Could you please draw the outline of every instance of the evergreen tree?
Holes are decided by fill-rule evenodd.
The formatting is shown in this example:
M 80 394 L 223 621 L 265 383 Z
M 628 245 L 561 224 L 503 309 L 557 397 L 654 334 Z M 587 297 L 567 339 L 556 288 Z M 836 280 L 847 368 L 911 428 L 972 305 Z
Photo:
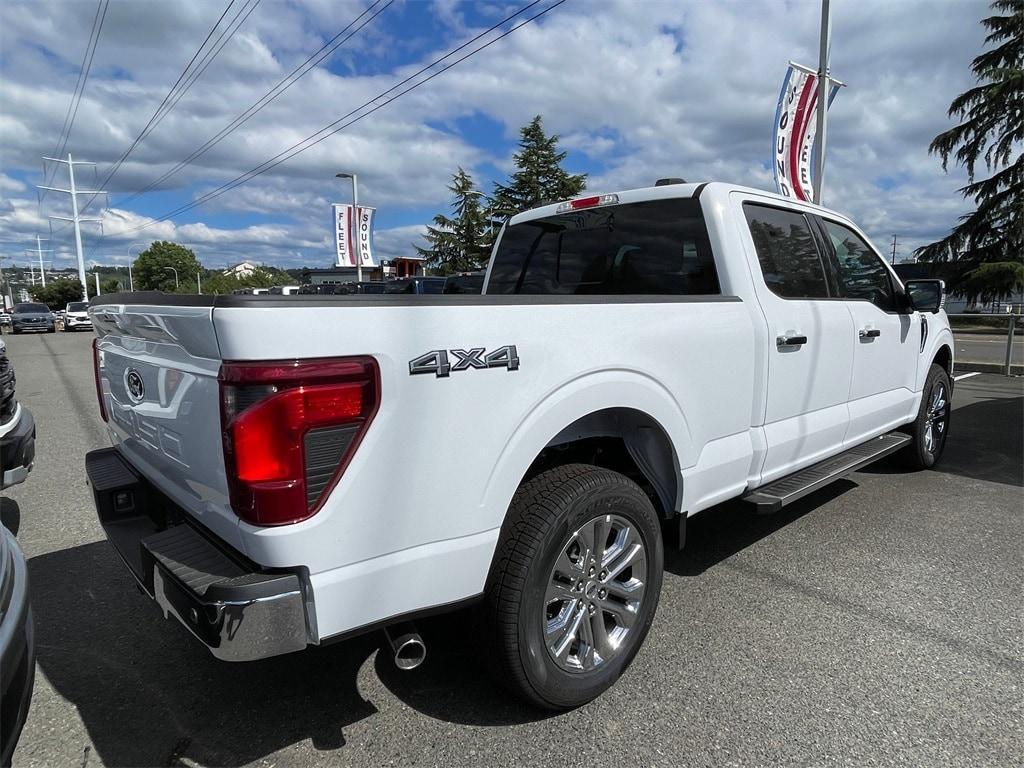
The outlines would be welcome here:
M 520 130 L 519 150 L 514 156 L 516 170 L 508 185 L 495 184 L 495 203 L 492 210 L 495 215 L 508 216 L 544 204 L 577 196 L 586 188 L 586 174 L 572 175 L 560 166 L 568 154 L 558 150 L 558 135 L 547 136 L 543 130 L 542 119 L 539 115 Z
M 973 212 L 960 217 L 959 222 L 945 238 L 916 250 L 918 260 L 940 262 L 966 260 L 977 263 L 953 288 L 955 292 L 984 300 L 1004 297 L 1024 283 L 1024 154 L 1021 149 L 1024 138 L 1024 0 L 994 0 L 990 8 L 1002 14 L 983 19 L 981 23 L 989 30 L 985 43 L 996 46 L 975 58 L 970 66 L 980 84 L 953 99 L 948 114 L 963 122 L 937 136 L 930 145 L 929 152 L 939 154 L 945 170 L 951 157 L 968 171 L 969 184 L 959 190 L 966 198 L 972 198 L 977 207 Z M 990 177 L 977 180 L 976 168 L 981 161 Z
M 416 246 L 418 252 L 427 259 L 427 266 L 443 275 L 482 268 L 489 257 L 492 240 L 489 221 L 481 204 L 480 196 L 474 188 L 472 177 L 460 167 L 452 178 L 452 182 L 448 187 L 453 196 L 452 209 L 454 216 L 450 217 L 440 214 L 434 217 L 434 226 L 428 226 L 425 237 L 429 244 L 426 248 Z

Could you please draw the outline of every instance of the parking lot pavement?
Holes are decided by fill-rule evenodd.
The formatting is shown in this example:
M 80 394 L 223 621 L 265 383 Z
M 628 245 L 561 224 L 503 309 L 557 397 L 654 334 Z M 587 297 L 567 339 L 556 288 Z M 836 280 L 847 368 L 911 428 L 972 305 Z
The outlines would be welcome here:
M 1024 384 L 987 373 L 957 382 L 949 447 L 941 470 L 904 475 L 893 461 L 869 468 L 771 517 L 756 517 L 741 503 L 721 505 L 692 519 L 686 551 L 670 554 L 657 620 L 643 649 L 623 679 L 601 699 L 574 712 L 553 716 L 524 707 L 487 680 L 478 661 L 470 617 L 465 612 L 420 624 L 429 651 L 424 666 L 410 674 L 395 671 L 375 635 L 253 664 L 218 663 L 138 593 L 98 526 L 83 472 L 83 453 L 106 443 L 95 405 L 88 334 L 7 338 L 22 398 L 38 421 L 37 465 L 25 484 L 9 491 L 2 512 L 28 556 L 38 643 L 37 689 L 14 765 L 446 765 L 1013 765 L 1024 752 L 1022 593 L 1024 578 Z

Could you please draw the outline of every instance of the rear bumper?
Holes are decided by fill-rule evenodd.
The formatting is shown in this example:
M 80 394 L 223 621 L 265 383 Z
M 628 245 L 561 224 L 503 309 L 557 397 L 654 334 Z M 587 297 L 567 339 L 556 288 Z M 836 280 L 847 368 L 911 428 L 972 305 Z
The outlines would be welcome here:
M 35 423 L 31 412 L 23 406 L 19 406 L 20 414 L 14 427 L 0 438 L 0 489 L 6 488 L 24 481 L 33 465 L 35 456 Z
M 165 617 L 173 616 L 219 659 L 230 661 L 248 661 L 300 650 L 310 643 L 303 582 L 296 572 L 263 570 L 196 525 L 145 479 L 114 448 L 93 451 L 86 455 L 86 470 L 101 524 L 110 542 L 141 587 L 159 605 Z
M 6 550 L 12 555 L 6 572 L 10 580 L 8 584 L 0 585 L 0 593 L 4 603 L 3 620 L 0 624 L 0 712 L 0 765 L 8 766 L 27 716 L 33 691 L 35 667 L 34 658 L 34 635 L 26 564 L 22 553 L 13 535 L 0 525 L 0 536 L 8 537 Z M 9 588 L 9 595 L 2 595 Z

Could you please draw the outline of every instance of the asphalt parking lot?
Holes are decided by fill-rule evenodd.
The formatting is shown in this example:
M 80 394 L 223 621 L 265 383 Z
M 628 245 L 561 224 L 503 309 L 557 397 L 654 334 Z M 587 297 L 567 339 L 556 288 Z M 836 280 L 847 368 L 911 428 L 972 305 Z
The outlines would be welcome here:
M 905 475 L 893 461 L 880 463 L 770 517 L 756 517 L 742 504 L 724 504 L 692 519 L 687 549 L 668 554 L 663 594 L 653 630 L 628 674 L 603 698 L 574 712 L 553 716 L 523 707 L 484 677 L 465 613 L 421 623 L 429 654 L 423 667 L 409 674 L 395 671 L 375 635 L 256 664 L 218 663 L 139 594 L 99 528 L 83 471 L 84 452 L 107 444 L 95 404 L 88 334 L 5 337 L 18 377 L 18 396 L 35 414 L 38 427 L 37 464 L 25 484 L 8 491 L 1 510 L 28 557 L 36 625 L 38 663 L 34 701 L 15 759 L 15 766 L 172 765 L 376 766 L 389 765 L 815 765 L 1018 765 L 1024 750 L 1024 456 L 1024 381 L 979 374 L 957 382 L 950 440 L 941 470 Z

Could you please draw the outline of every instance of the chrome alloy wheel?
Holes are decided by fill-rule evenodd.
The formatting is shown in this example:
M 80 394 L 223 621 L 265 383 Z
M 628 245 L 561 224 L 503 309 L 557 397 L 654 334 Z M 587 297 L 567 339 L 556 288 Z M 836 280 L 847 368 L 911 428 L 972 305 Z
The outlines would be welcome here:
M 619 652 L 636 622 L 644 596 L 647 573 L 647 557 L 642 539 L 635 525 L 619 515 L 602 515 L 591 520 L 574 532 L 562 546 L 548 580 L 544 603 L 543 627 L 545 643 L 552 658 L 559 667 L 570 672 L 590 671 L 607 662 Z
M 934 455 L 941 444 L 947 426 L 949 411 L 949 402 L 946 392 L 945 384 L 941 381 L 936 384 L 931 393 L 931 397 L 925 421 L 924 436 L 924 447 L 928 453 Z

